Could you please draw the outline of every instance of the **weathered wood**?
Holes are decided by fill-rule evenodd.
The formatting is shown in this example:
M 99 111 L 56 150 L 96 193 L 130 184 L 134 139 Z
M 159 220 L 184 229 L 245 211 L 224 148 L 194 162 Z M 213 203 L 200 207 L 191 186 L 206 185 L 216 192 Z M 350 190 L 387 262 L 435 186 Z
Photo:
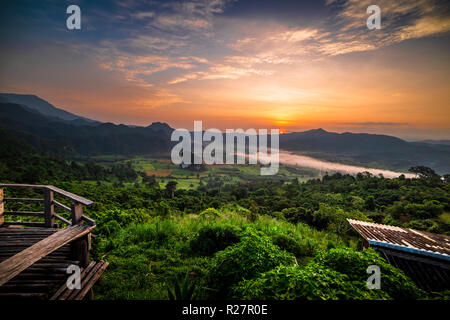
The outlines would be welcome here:
M 88 223 L 88 224 L 92 226 L 96 225 L 96 224 L 95 220 L 92 219 L 84 215 L 82 216 L 82 220 Z
M 18 293 L 10 292 L 12 293 L 7 292 L 9 293 L 0 293 L 0 297 L 7 298 L 11 298 L 15 299 L 20 298 L 42 298 L 46 295 L 43 293 Z
M 0 188 L 7 187 L 23 188 L 40 189 L 44 189 L 48 186 L 44 185 L 40 185 L 26 184 L 0 184 Z
M 6 202 L 28 202 L 37 203 L 44 202 L 44 199 L 34 198 L 4 198 L 3 201 Z
M 20 226 L 39 227 L 44 227 L 46 226 L 45 223 L 39 222 L 35 222 L 17 221 L 8 221 L 3 223 L 4 226 Z M 54 228 L 58 228 L 58 224 L 54 223 L 52 227 Z
M 44 202 L 45 222 L 45 227 L 49 228 L 53 226 L 54 222 L 54 214 L 53 191 L 49 190 L 50 189 L 45 189 L 44 194 Z
M 85 274 L 82 281 L 82 290 L 64 293 L 72 299 L 87 297 L 92 297 L 92 287 L 108 264 L 103 262 L 89 264 L 89 251 L 91 247 L 91 230 L 95 228 L 95 220 L 83 216 L 83 205 L 89 206 L 94 202 L 52 186 L 42 185 L 14 184 L 0 184 L 1 195 L 0 202 L 1 206 L 0 217 L 2 226 L 15 226 L 10 228 L 0 228 L 0 297 L 45 297 L 63 282 L 67 278 L 66 269 L 71 263 L 80 266 Z M 3 198 L 3 187 L 10 187 L 40 189 L 44 190 L 44 199 L 28 198 Z M 44 203 L 44 212 L 9 211 L 4 214 L 3 202 L 13 202 Z M 4 223 L 4 215 L 19 215 L 45 218 L 44 222 L 12 221 Z M 54 200 L 56 194 L 66 197 L 73 201 L 70 207 Z M 71 213 L 71 220 L 55 213 L 55 207 Z M 58 232 L 58 224 L 54 223 L 56 218 L 69 226 Z M 34 228 L 23 228 L 29 226 Z
M 82 220 L 83 212 L 83 208 L 81 204 L 79 203 L 73 203 L 71 207 L 71 213 L 72 225 L 74 225 L 81 224 Z
M 4 193 L 3 188 L 0 187 L 0 226 L 2 226 L 4 222 L 4 214 L 3 216 L 4 210 L 4 201 L 3 203 L 4 197 Z
M 5 211 L 4 213 L 5 217 L 6 215 L 21 216 L 42 217 L 44 217 L 44 212 L 37 212 L 19 211 Z
M 96 264 L 100 266 L 94 270 L 89 274 L 93 275 L 90 277 L 86 277 L 86 282 L 81 284 L 81 291 L 77 292 L 74 291 L 69 297 L 69 300 L 82 300 L 87 293 L 91 290 L 93 286 L 102 275 L 104 271 L 108 265 L 108 262 L 102 261 L 100 261 Z
M 92 205 L 93 203 L 92 201 L 84 198 L 80 196 L 74 194 L 53 186 L 45 185 L 40 185 L 20 184 L 0 184 L 0 188 L 7 187 L 21 188 L 42 189 L 46 189 L 54 192 L 81 204 L 88 206 Z
M 54 217 L 59 220 L 66 224 L 67 225 L 72 225 L 72 223 L 68 220 L 61 216 L 57 214 L 54 214 Z
M 31 229 L 29 228 L 0 228 L 0 236 L 9 236 L 23 234 L 31 235 L 31 234 L 35 235 L 42 234 L 50 234 L 59 231 L 58 229 L 54 228 L 43 228 L 36 227 Z
M 91 262 L 81 273 L 81 289 L 68 289 L 65 282 L 49 300 L 82 300 L 85 296 L 89 296 L 92 292 L 91 290 L 94 284 L 98 281 L 109 264 L 109 263 L 102 260 L 98 262 Z
M 51 190 L 56 193 L 72 200 L 81 204 L 88 206 L 92 205 L 94 203 L 90 200 L 86 199 L 82 197 L 66 191 L 56 187 L 52 186 L 47 186 L 48 189 Z
M 66 244 L 82 237 L 89 233 L 94 227 L 88 226 L 76 225 L 67 227 L 67 228 L 55 233 L 11 257 L 0 263 L 0 286 L 2 285 L 45 256 L 53 252 Z
M 55 293 L 50 299 L 51 300 L 65 300 L 70 294 L 73 290 L 72 290 L 67 287 L 67 283 L 64 283 Z M 93 269 L 96 264 L 97 263 L 93 261 L 85 268 L 82 271 L 80 275 L 80 281 L 84 278 L 85 278 L 88 273 Z
M 0 252 L 6 252 L 10 251 L 14 252 L 16 251 L 18 252 L 35 244 L 36 244 L 35 242 L 34 244 L 28 245 L 19 245 L 7 246 L 3 246 L 0 248 Z M 55 253 L 61 253 L 65 252 L 68 253 L 70 252 L 70 248 L 65 246 L 53 251 Z
M 54 281 L 53 283 L 24 283 L 6 284 L 0 287 L 0 292 L 6 292 L 10 293 L 17 292 L 15 293 L 26 292 L 38 292 L 45 293 L 49 288 L 49 286 L 54 286 L 58 282 Z
M 57 207 L 64 210 L 68 212 L 71 212 L 71 208 L 55 200 L 53 200 L 53 204 Z
M 88 241 L 87 237 L 83 237 L 71 243 L 71 258 L 74 260 L 80 261 L 80 267 L 87 267 L 89 264 L 89 248 Z M 71 211 L 72 225 L 79 225 L 82 223 L 83 211 L 83 206 L 79 203 L 73 203 L 71 207 Z
M 88 235 L 85 236 L 80 238 L 74 241 L 70 244 L 71 249 L 70 258 L 74 260 L 80 261 L 80 266 L 83 267 L 87 267 L 89 264 L 89 239 Z

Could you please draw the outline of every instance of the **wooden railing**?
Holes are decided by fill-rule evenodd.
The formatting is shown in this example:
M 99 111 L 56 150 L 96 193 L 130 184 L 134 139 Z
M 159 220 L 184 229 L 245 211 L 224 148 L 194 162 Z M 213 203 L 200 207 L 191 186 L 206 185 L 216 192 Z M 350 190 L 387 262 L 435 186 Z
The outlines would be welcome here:
M 94 220 L 88 217 L 83 214 L 83 206 L 89 206 L 93 204 L 93 202 L 89 200 L 53 186 L 45 185 L 11 184 L 0 184 L 0 226 L 5 225 L 19 225 L 52 228 L 59 226 L 55 223 L 55 219 L 58 220 L 67 225 L 76 225 L 81 224 L 84 222 L 92 226 L 96 224 Z M 43 198 L 5 198 L 3 188 L 26 188 L 43 191 Z M 37 203 L 43 203 L 44 207 L 44 212 L 11 211 L 5 211 L 4 203 L 8 202 Z M 9 215 L 14 216 L 23 216 L 44 218 L 44 222 L 5 221 L 4 222 L 4 217 Z M 55 213 L 55 207 L 71 213 L 71 217 L 70 221 L 60 215 Z M 54 199 L 55 194 L 70 200 L 72 202 L 70 207 Z

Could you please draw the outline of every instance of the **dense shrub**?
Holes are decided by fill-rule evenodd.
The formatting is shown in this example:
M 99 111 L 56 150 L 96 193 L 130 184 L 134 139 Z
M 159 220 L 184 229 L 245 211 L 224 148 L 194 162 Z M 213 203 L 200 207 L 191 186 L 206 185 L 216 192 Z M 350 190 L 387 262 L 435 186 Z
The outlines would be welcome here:
M 121 227 L 119 223 L 115 220 L 112 220 L 102 225 L 97 229 L 99 233 L 109 236 L 120 229 Z
M 301 241 L 294 238 L 294 237 L 283 234 L 278 234 L 273 239 L 273 243 L 278 246 L 282 249 L 292 254 L 298 258 L 301 257 L 311 255 L 314 249 L 310 245 L 308 240 Z
M 163 219 L 157 216 L 151 223 L 143 224 L 132 225 L 124 232 L 125 236 L 124 243 L 122 244 L 136 244 L 142 242 L 150 242 L 163 243 L 167 242 L 169 238 L 175 236 L 178 232 L 178 227 L 176 223 L 172 220 L 168 219 Z
M 246 230 L 241 242 L 229 247 L 222 251 L 217 252 L 213 259 L 211 267 L 208 274 L 208 283 L 210 287 L 216 291 L 216 297 L 224 298 L 230 296 L 229 288 L 233 285 L 244 279 L 250 279 L 258 274 L 269 270 L 281 264 L 293 264 L 295 260 L 293 256 L 272 243 L 271 239 L 262 233 L 250 228 Z
M 220 217 L 221 215 L 219 211 L 217 209 L 213 208 L 207 208 L 206 210 L 202 211 L 199 215 L 199 216 L 204 217 Z
M 197 237 L 191 240 L 190 245 L 192 252 L 196 254 L 209 256 L 213 254 L 218 251 L 220 251 L 231 245 L 236 243 L 240 241 L 239 233 L 239 229 L 233 226 L 227 225 L 220 225 L 216 226 L 206 226 L 201 228 L 198 233 Z
M 418 299 L 423 293 L 401 270 L 394 267 L 386 262 L 372 249 L 368 249 L 360 252 L 347 248 L 337 248 L 322 252 L 316 256 L 314 260 L 318 264 L 347 275 L 350 280 L 365 283 L 368 277 L 367 270 L 368 266 L 373 265 L 380 267 L 381 275 L 381 290 L 389 294 L 390 297 L 396 299 Z
M 108 210 L 91 213 L 89 216 L 96 220 L 97 225 L 103 225 L 111 221 L 116 221 L 121 227 L 134 223 L 139 224 L 148 222 L 151 217 L 151 211 L 144 209 L 129 209 L 127 210 L 116 209 L 112 210 Z M 98 230 L 101 231 L 101 229 Z
M 379 290 L 370 290 L 359 284 L 349 281 L 348 276 L 323 266 L 312 263 L 306 267 L 296 266 L 280 266 L 262 274 L 254 279 L 243 281 L 233 288 L 234 297 L 239 299 L 278 300 L 326 300 L 349 299 L 385 299 L 390 297 L 387 294 Z
M 298 207 L 294 207 L 290 208 L 282 209 L 282 213 L 286 220 L 293 223 L 297 223 L 301 222 L 310 223 L 312 219 L 312 217 L 307 211 L 305 208 Z

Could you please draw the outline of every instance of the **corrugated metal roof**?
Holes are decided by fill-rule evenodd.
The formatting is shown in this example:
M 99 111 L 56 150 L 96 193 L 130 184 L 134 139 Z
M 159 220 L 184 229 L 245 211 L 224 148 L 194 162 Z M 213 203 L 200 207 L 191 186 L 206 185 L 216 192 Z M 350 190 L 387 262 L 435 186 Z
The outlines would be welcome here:
M 450 259 L 450 237 L 445 235 L 437 234 L 421 231 L 405 228 L 361 221 L 351 219 L 347 219 L 348 221 L 356 231 L 372 245 L 386 246 L 400 250 L 423 255 L 431 256 L 449 261 Z

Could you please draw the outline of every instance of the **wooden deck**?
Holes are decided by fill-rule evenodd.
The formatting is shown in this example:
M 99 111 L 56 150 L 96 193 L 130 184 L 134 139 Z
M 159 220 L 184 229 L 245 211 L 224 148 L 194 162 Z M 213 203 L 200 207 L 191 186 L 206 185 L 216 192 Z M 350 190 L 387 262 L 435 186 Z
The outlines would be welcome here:
M 108 263 L 103 261 L 95 262 L 89 262 L 89 250 L 91 246 L 91 232 L 95 227 L 95 221 L 83 215 L 83 205 L 92 205 L 91 201 L 52 186 L 44 186 L 0 184 L 0 299 L 9 298 L 34 298 L 58 300 L 79 300 L 92 297 L 92 287 L 100 278 Z M 10 198 L 5 198 L 3 188 L 12 188 L 43 190 L 44 199 Z M 4 202 L 31 202 L 44 204 L 44 212 L 6 211 Z M 81 288 L 70 290 L 66 284 L 68 277 L 72 275 L 68 270 L 69 266 L 78 266 L 81 271 Z M 8 215 L 38 218 L 43 218 L 44 222 L 32 221 L 5 221 L 4 217 Z M 54 199 L 55 193 L 72 201 L 72 205 L 69 207 Z M 66 219 L 61 215 L 55 213 L 55 206 L 62 210 L 70 212 L 71 219 Z M 65 224 L 66 228 L 58 228 L 55 222 L 55 218 Z

